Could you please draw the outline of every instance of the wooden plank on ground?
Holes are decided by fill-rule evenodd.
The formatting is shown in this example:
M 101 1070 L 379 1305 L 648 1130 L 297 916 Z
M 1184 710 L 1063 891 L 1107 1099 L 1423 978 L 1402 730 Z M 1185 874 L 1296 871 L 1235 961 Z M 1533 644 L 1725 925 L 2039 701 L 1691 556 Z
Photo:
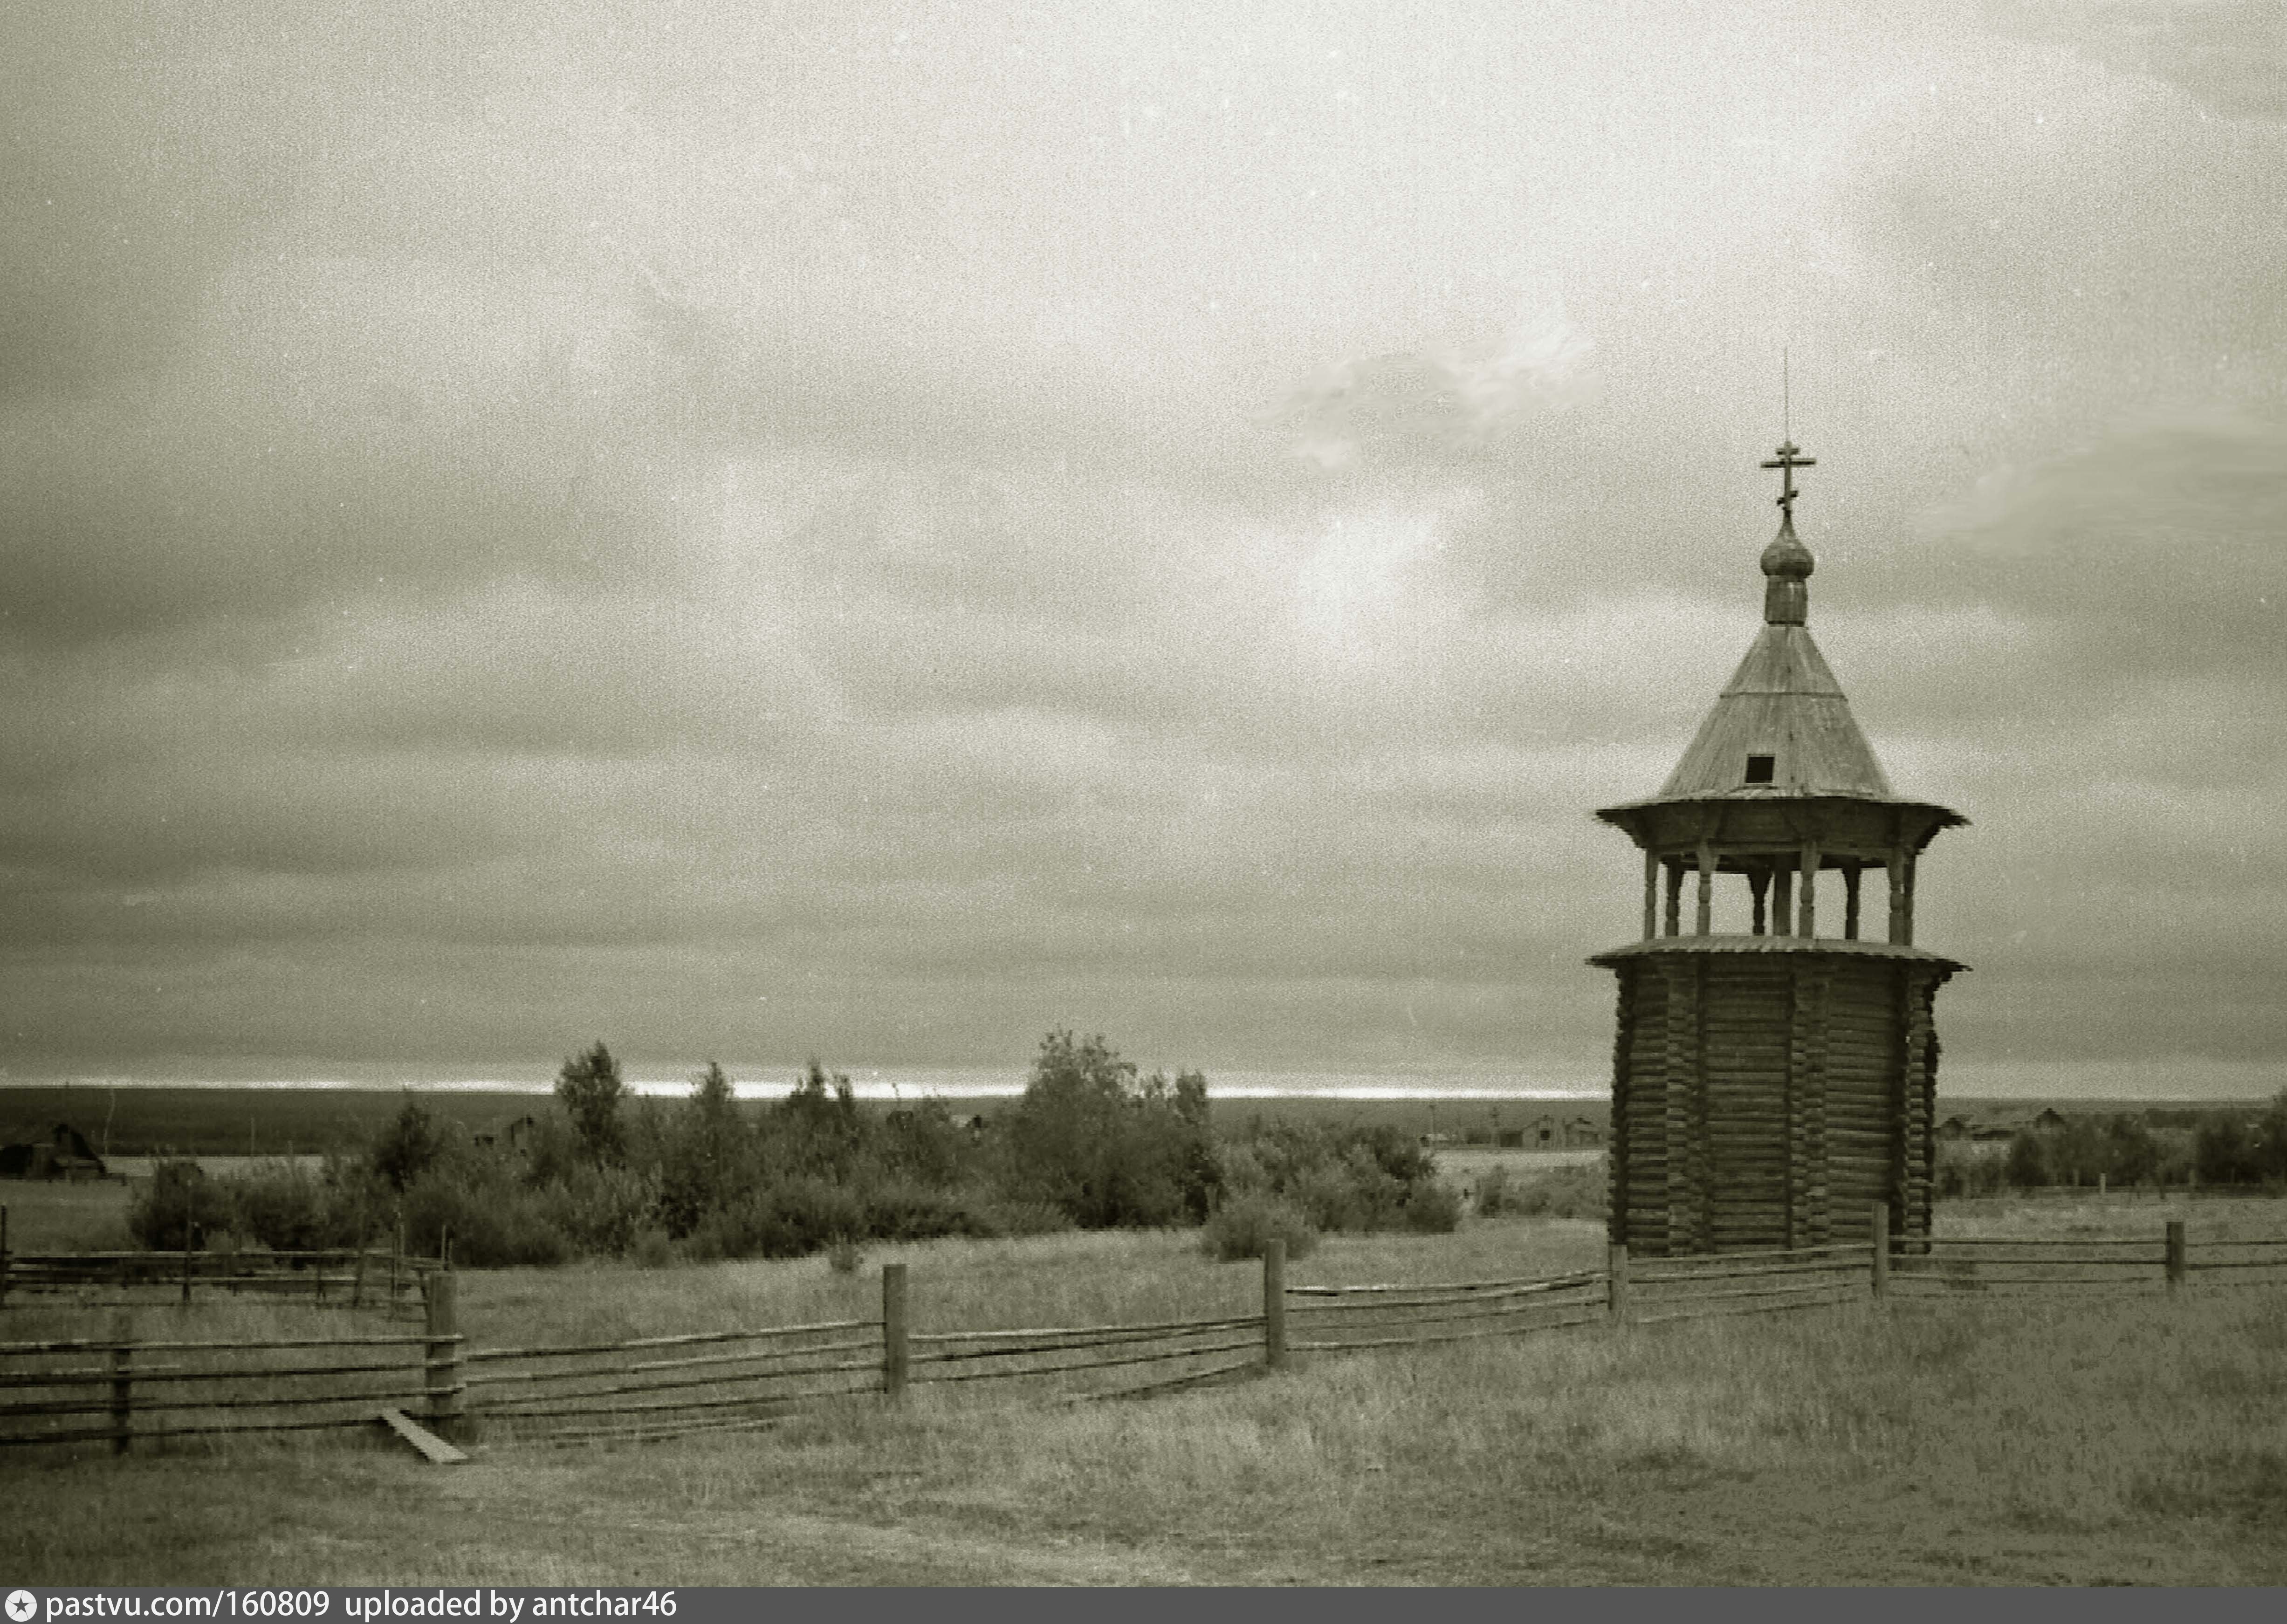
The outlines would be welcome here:
M 400 1407 L 385 1407 L 378 1412 L 378 1419 L 410 1444 L 433 1463 L 442 1464 L 463 1463 L 469 1459 L 468 1455 L 416 1423 Z

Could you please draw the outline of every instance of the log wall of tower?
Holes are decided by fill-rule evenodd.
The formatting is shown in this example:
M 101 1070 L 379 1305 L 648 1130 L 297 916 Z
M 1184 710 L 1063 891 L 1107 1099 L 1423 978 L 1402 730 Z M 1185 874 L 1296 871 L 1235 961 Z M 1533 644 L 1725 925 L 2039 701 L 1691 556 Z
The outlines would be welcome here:
M 1615 963 L 1620 982 L 1610 1156 L 1611 1238 L 1648 1257 L 1866 1241 L 1873 1202 L 1889 1205 L 1894 1234 L 1905 1240 L 1928 1234 L 1934 1149 L 1935 994 L 1946 972 L 1928 965 L 1810 951 L 1769 955 L 1674 951 Z

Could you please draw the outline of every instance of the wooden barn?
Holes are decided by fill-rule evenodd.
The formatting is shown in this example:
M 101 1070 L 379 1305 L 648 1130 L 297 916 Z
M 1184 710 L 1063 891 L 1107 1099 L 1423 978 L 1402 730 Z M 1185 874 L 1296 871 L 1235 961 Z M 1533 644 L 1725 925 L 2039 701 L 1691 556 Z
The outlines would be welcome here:
M 1937 832 L 1967 821 L 1950 808 L 1895 795 L 1806 626 L 1812 556 L 1792 528 L 1793 469 L 1810 464 L 1790 442 L 1764 467 L 1783 469 L 1780 532 L 1763 553 L 1764 627 L 1658 796 L 1600 810 L 1595 816 L 1628 833 L 1643 854 L 1642 939 L 1592 958 L 1619 980 L 1610 1149 L 1611 1239 L 1653 1257 L 1866 1240 L 1874 1202 L 1887 1202 L 1894 1236 L 1927 1234 L 1935 1152 L 1935 990 L 1965 966 L 1914 945 L 1914 889 L 1918 859 Z M 1865 879 L 1878 887 L 1876 930 L 1862 934 Z M 1821 879 L 1839 879 L 1841 908 L 1818 909 Z M 1682 906 L 1687 877 L 1695 889 L 1688 929 Z M 1728 917 L 1718 929 L 1718 889 Z
M 52 1179 L 102 1179 L 107 1174 L 106 1165 L 80 1131 L 67 1123 L 55 1123 L 45 1136 L 35 1140 L 0 1147 L 0 1178 Z

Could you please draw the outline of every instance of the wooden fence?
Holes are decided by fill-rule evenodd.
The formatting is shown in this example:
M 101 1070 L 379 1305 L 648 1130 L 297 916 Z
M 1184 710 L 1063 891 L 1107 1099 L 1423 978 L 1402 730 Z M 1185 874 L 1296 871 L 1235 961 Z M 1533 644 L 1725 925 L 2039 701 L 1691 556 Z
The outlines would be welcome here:
M 1889 1263 L 1893 1288 L 1900 1296 L 1933 1297 L 1965 1292 L 2008 1295 L 2030 1292 L 2156 1293 L 2176 1290 L 2196 1277 L 2210 1284 L 2287 1284 L 2287 1237 L 2189 1240 L 2183 1220 L 2169 1220 L 2160 1234 L 2141 1237 L 1950 1237 L 1933 1240 L 1915 1254 L 1897 1256 Z
M 107 1440 L 122 1454 L 133 1439 L 371 1426 L 382 1407 L 425 1407 L 436 1400 L 430 1383 L 437 1348 L 423 1336 L 227 1340 L 141 1339 L 126 1325 L 105 1337 L 0 1344 L 0 1445 L 62 1444 Z
M 0 1307 L 134 1308 L 213 1297 L 303 1298 L 319 1305 L 417 1313 L 421 1277 L 439 1261 L 368 1250 L 342 1249 L 303 1251 L 108 1251 L 43 1254 L 0 1252 Z
M 1260 1313 L 1147 1323 L 923 1331 L 910 1325 L 906 1265 L 884 1265 L 878 1317 L 584 1343 L 463 1348 L 449 1266 L 423 1273 L 421 1335 L 244 1341 L 138 1340 L 124 1316 L 108 1337 L 0 1344 L 0 1445 L 109 1442 L 123 1451 L 133 1439 L 371 1425 L 384 1409 L 411 1410 L 438 1434 L 592 1441 L 764 1428 L 798 1406 L 866 1394 L 898 1399 L 919 1385 L 1001 1381 L 1066 1401 L 1156 1393 L 1287 1367 L 1294 1355 L 1383 1350 L 1604 1323 L 1620 1327 L 1822 1306 L 1872 1297 L 1928 1297 L 1957 1292 L 2172 1291 L 2191 1281 L 2287 1285 L 2287 1238 L 2189 1242 L 2180 1219 L 2152 1238 L 1950 1238 L 1893 1247 L 1879 1208 L 1872 1242 L 1630 1261 L 1625 1247 L 1610 1247 L 1604 1267 L 1550 1275 L 1438 1283 L 1288 1284 L 1279 1242 L 1265 1249 Z

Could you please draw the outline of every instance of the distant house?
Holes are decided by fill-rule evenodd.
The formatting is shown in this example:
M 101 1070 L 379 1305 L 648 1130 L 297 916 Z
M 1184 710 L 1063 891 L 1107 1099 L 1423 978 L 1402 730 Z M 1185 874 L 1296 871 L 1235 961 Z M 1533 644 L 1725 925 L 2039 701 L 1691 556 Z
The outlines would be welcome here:
M 1555 1116 L 1545 1115 L 1533 1119 L 1527 1126 L 1525 1142 L 1532 1147 L 1541 1149 L 1556 1148 L 1562 1142 L 1562 1125 Z
M 55 1123 L 44 1139 L 0 1147 L 0 1178 L 61 1179 L 101 1179 L 107 1175 L 106 1166 L 82 1133 L 67 1123 Z
M 1582 1147 L 1601 1146 L 1605 1139 L 1602 1126 L 1591 1117 L 1577 1115 L 1564 1121 L 1563 1131 L 1563 1143 L 1569 1147 Z
M 2045 1109 L 2031 1121 L 2030 1127 L 2037 1132 L 2046 1134 L 2062 1131 L 2068 1124 L 2068 1119 L 2060 1112 L 2054 1108 Z
M 1500 1129 L 1496 1131 L 1495 1139 L 1496 1147 L 1500 1148 L 1523 1148 L 1526 1142 L 1526 1131 L 1521 1128 L 1514 1129 Z
M 1966 1116 L 1956 1115 L 1945 1119 L 1935 1131 L 1935 1137 L 1942 1142 L 1959 1142 L 1972 1139 L 1974 1125 Z

